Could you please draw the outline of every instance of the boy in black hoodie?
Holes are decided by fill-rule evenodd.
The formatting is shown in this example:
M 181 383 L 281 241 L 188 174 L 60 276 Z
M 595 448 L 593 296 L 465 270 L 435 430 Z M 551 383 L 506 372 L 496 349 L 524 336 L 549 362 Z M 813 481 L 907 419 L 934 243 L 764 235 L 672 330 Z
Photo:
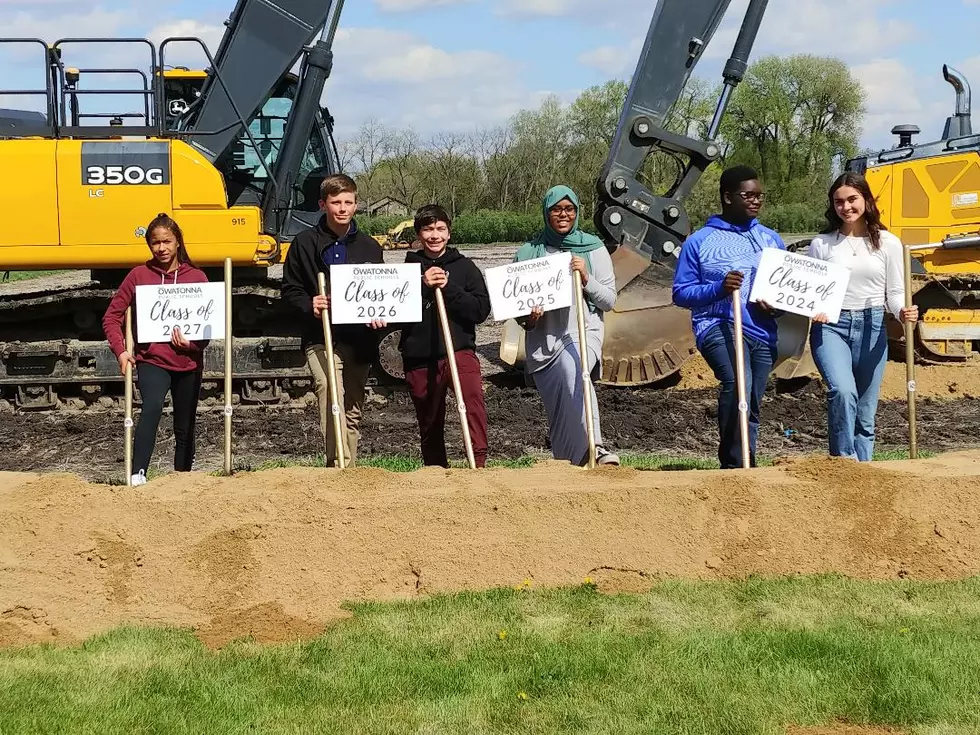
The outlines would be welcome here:
M 406 254 L 406 263 L 421 263 L 423 310 L 422 322 L 403 325 L 399 347 L 403 358 L 406 380 L 417 412 L 424 465 L 448 466 L 444 434 L 447 391 L 452 379 L 439 319 L 434 288 L 441 288 L 446 308 L 476 465 L 484 468 L 487 455 L 487 417 L 483 394 L 481 366 L 475 351 L 475 327 L 486 320 L 491 310 L 490 298 L 482 273 L 473 262 L 448 245 L 451 234 L 451 220 L 446 211 L 438 205 L 426 205 L 419 209 L 414 220 L 414 229 L 423 248 Z
M 336 462 L 336 448 L 330 406 L 324 338 L 321 316 L 323 310 L 329 310 L 330 288 L 330 265 L 383 263 L 383 250 L 378 242 L 358 229 L 353 217 L 357 207 L 355 182 L 343 173 L 326 177 L 321 184 L 321 208 L 323 213 L 317 225 L 295 235 L 284 262 L 281 295 L 284 302 L 296 312 L 308 365 L 315 379 L 321 427 L 327 461 L 334 467 Z M 368 324 L 331 325 L 338 378 L 338 400 L 342 405 L 342 427 L 345 434 L 345 461 L 351 467 L 355 462 L 360 431 L 360 419 L 371 364 L 378 358 L 379 330 L 385 327 L 384 320 L 374 320 Z M 324 272 L 327 285 L 327 296 L 319 296 L 318 274 Z

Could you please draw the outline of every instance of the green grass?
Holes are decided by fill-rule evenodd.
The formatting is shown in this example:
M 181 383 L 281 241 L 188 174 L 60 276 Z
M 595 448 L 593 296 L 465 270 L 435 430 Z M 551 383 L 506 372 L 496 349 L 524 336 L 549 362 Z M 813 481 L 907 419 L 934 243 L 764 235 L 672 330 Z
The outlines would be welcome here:
M 49 271 L 0 271 L 0 283 L 5 282 L 11 282 L 34 279 L 46 276 L 55 275 L 67 272 L 63 270 L 53 270 Z
M 290 467 L 325 467 L 325 455 L 319 455 L 293 458 L 280 458 L 264 461 L 257 464 L 242 462 L 235 465 L 235 472 L 251 472 Z M 421 459 L 402 455 L 379 455 L 357 459 L 357 466 L 378 468 L 394 472 L 410 472 L 424 468 Z M 514 460 L 489 460 L 487 464 L 489 468 L 499 467 L 516 469 L 531 467 L 536 461 L 534 457 L 527 455 Z M 451 459 L 450 466 L 454 468 L 464 468 L 468 466 L 466 460 Z M 223 470 L 211 473 L 215 475 L 224 475 Z
M 980 581 L 864 583 L 833 577 L 717 583 L 661 582 L 645 595 L 603 596 L 589 583 L 570 589 L 539 591 L 522 588 L 459 594 L 397 604 L 358 604 L 353 617 L 330 628 L 316 641 L 271 647 L 240 640 L 217 652 L 208 651 L 187 631 L 120 628 L 72 648 L 35 647 L 0 652 L 0 732 L 335 733 L 728 733 L 777 735 L 787 724 L 818 725 L 838 721 L 906 727 L 914 733 L 970 734 L 980 729 Z
M 682 457 L 652 453 L 621 453 L 620 458 L 622 466 L 651 471 L 682 471 L 719 469 L 720 465 L 717 460 L 703 457 Z M 324 455 L 280 458 L 265 461 L 255 464 L 240 461 L 235 466 L 235 473 L 251 472 L 290 467 L 325 467 Z M 420 458 L 403 455 L 384 455 L 358 459 L 358 467 L 373 467 L 395 472 L 409 472 L 423 468 Z M 515 460 L 488 460 L 488 467 L 519 469 L 532 467 L 540 458 L 529 455 L 525 455 Z M 875 453 L 874 461 L 909 459 L 908 450 L 889 450 Z M 466 468 L 466 460 L 452 459 L 449 464 L 454 468 Z M 759 467 L 772 466 L 773 458 L 759 457 Z M 918 456 L 923 459 L 936 455 L 932 452 L 920 451 Z M 223 469 L 210 474 L 217 476 L 223 474 Z M 151 473 L 151 478 L 158 475 Z
M 621 466 L 647 471 L 686 471 L 719 469 L 720 465 L 715 459 L 703 457 L 679 457 L 665 454 L 628 452 L 620 454 Z M 324 455 L 320 455 L 271 459 L 256 463 L 239 460 L 234 464 L 234 473 L 238 474 L 290 467 L 325 467 Z M 394 472 L 410 472 L 422 469 L 422 460 L 414 456 L 398 455 L 380 455 L 358 459 L 357 466 L 378 468 Z M 488 460 L 488 468 L 524 469 L 534 466 L 541 458 L 530 455 L 511 460 Z M 900 460 L 909 458 L 908 450 L 875 451 L 874 461 Z M 125 485 L 124 477 L 107 476 L 94 479 L 95 484 Z M 166 471 L 151 467 L 147 478 L 151 480 L 170 474 Z M 467 462 L 463 459 L 450 459 L 451 468 L 467 468 Z M 772 466 L 773 458 L 760 456 L 758 463 L 760 467 Z M 935 456 L 935 452 L 919 451 L 919 458 L 923 459 Z M 216 470 L 208 473 L 212 476 L 224 476 L 224 470 Z

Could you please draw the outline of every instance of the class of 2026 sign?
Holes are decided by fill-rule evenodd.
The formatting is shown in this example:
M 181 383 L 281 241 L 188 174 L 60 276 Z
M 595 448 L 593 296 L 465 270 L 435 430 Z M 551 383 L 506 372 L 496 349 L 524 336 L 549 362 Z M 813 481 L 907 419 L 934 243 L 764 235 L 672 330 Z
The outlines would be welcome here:
M 421 265 L 417 263 L 399 264 L 355 264 L 333 265 L 330 269 L 330 319 L 332 324 L 367 324 L 377 319 L 390 323 L 417 323 L 422 321 L 422 300 Z

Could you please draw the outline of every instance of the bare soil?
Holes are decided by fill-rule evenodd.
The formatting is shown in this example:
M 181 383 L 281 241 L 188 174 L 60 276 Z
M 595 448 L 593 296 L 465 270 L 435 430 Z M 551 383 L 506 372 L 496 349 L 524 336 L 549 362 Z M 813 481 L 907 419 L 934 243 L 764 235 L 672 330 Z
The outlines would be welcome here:
M 680 458 L 715 458 L 717 451 L 717 397 L 716 388 L 655 390 L 602 387 L 597 390 L 604 445 L 612 451 L 654 453 Z M 7 415 L 0 420 L 0 471 L 70 471 L 92 480 L 123 480 L 123 415 L 119 412 L 61 412 Z M 322 447 L 318 416 L 314 405 L 275 408 L 253 407 L 235 412 L 232 446 L 237 466 L 254 468 L 269 460 L 293 461 L 317 455 Z M 826 397 L 819 380 L 791 392 L 780 392 L 774 384 L 765 396 L 759 443 L 759 455 L 771 457 L 826 452 Z M 514 459 L 524 455 L 548 456 L 547 417 L 536 390 L 491 380 L 486 383 L 485 398 L 489 415 L 490 459 Z M 408 393 L 398 389 L 376 394 L 366 404 L 358 456 L 404 455 L 419 457 L 418 427 Z M 964 449 L 980 445 L 980 399 L 945 400 L 922 398 L 916 406 L 919 450 L 943 451 Z M 210 471 L 222 468 L 224 432 L 222 414 L 216 409 L 199 414 L 197 468 Z M 881 401 L 877 417 L 878 447 L 882 450 L 907 448 L 908 436 L 907 409 L 905 401 Z M 151 467 L 159 473 L 172 469 L 173 441 L 171 416 L 163 416 Z M 455 411 L 452 404 L 447 413 L 447 438 L 451 458 L 466 458 Z
M 291 467 L 222 478 L 199 473 L 170 475 L 137 489 L 88 483 L 70 474 L 0 473 L 0 645 L 73 642 L 123 623 L 191 627 L 207 644 L 217 646 L 244 634 L 269 642 L 311 637 L 341 616 L 344 601 L 409 599 L 435 593 L 513 586 L 529 579 L 532 586 L 576 585 L 592 576 L 606 592 L 639 591 L 652 580 L 665 578 L 718 579 L 834 572 L 865 579 L 956 579 L 980 573 L 980 450 L 909 462 L 890 462 L 872 466 L 825 458 L 804 458 L 753 471 L 661 472 L 609 467 L 591 471 L 552 461 L 524 470 L 499 469 L 480 471 L 428 469 L 408 474 L 365 468 L 345 471 Z
M 917 369 L 919 449 L 951 452 L 932 459 L 861 466 L 820 456 L 826 452 L 826 397 L 820 380 L 771 385 L 764 402 L 759 454 L 780 458 L 776 466 L 747 472 L 644 472 L 620 467 L 586 471 L 550 461 L 525 470 L 387 472 L 363 467 L 349 472 L 296 467 L 214 478 L 205 473 L 222 465 L 223 415 L 202 409 L 198 432 L 198 472 L 162 477 L 137 490 L 104 483 L 123 479 L 122 415 L 116 410 L 3 415 L 0 428 L 0 646 L 76 641 L 122 623 L 190 626 L 207 645 L 218 647 L 247 634 L 264 643 L 309 638 L 346 614 L 340 605 L 347 600 L 407 599 L 433 593 L 519 584 L 568 585 L 591 579 L 604 593 L 641 592 L 663 577 L 722 579 L 757 574 L 840 573 L 865 578 L 951 579 L 980 573 L 980 393 L 980 367 L 930 366 Z M 598 392 L 605 446 L 620 452 L 651 452 L 678 457 L 713 457 L 716 452 L 716 382 L 704 362 L 695 356 L 672 387 L 633 389 L 601 387 Z M 536 392 L 505 371 L 496 356 L 498 337 L 489 328 L 480 334 L 489 420 L 491 460 L 547 454 L 547 419 Z M 322 449 L 316 408 L 299 403 L 274 409 L 243 408 L 234 415 L 234 454 L 240 469 L 314 456 Z M 403 390 L 378 390 L 366 405 L 360 456 L 418 455 L 417 425 L 410 400 Z M 907 442 L 904 366 L 889 364 L 877 420 L 879 449 L 901 449 Z M 173 456 L 170 416 L 163 417 L 152 467 L 166 473 Z M 794 734 L 872 735 L 889 731 L 845 726 L 788 730 Z M 450 456 L 465 457 L 454 412 L 447 419 Z

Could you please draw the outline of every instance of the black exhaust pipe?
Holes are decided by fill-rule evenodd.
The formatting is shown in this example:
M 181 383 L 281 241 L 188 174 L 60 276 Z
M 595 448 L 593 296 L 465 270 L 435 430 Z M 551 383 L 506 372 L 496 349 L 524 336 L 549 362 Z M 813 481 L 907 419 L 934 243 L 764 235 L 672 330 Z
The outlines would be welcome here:
M 947 119 L 942 140 L 972 135 L 971 109 L 971 89 L 969 83 L 964 75 L 951 67 L 944 65 L 943 70 L 944 79 L 953 86 L 956 93 L 955 114 Z

